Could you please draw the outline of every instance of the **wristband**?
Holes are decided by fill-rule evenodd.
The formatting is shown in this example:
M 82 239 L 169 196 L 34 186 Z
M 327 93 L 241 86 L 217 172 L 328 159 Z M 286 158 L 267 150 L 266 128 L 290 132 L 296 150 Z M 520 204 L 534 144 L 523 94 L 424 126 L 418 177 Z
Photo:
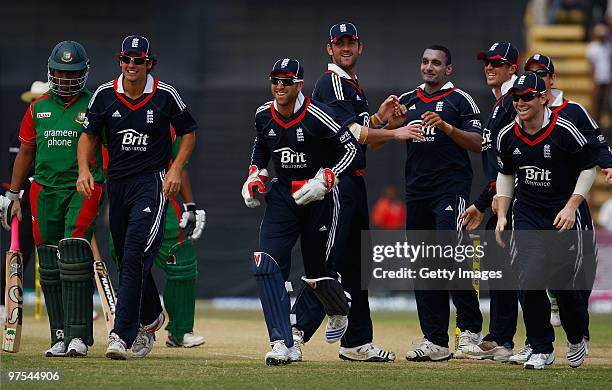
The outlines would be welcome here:
M 183 203 L 183 207 L 184 211 L 189 212 L 195 212 L 197 208 L 195 202 L 190 202 L 186 203 Z
M 5 194 L 5 195 L 9 200 L 14 201 L 19 199 L 20 191 L 14 191 L 11 189 L 9 189 Z

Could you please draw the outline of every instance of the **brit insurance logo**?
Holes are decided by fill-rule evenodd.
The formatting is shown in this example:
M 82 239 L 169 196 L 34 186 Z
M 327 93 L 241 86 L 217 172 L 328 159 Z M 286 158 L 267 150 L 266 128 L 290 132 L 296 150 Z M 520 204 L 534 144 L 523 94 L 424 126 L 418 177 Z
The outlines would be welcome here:
M 523 171 L 525 184 L 537 187 L 550 187 L 552 179 L 551 178 L 551 171 L 547 169 L 536 167 L 538 166 L 522 166 L 518 169 Z
M 424 140 L 424 141 L 411 140 L 413 141 L 411 142 L 431 142 L 435 141 L 435 137 L 437 133 L 437 128 L 429 126 L 423 126 L 423 121 L 419 119 L 408 122 L 408 125 L 417 124 L 415 125 L 420 125 L 423 132 Z
M 133 129 L 125 129 L 116 133 L 123 135 L 122 140 L 122 150 L 127 151 L 134 151 L 143 152 L 147 150 L 148 141 L 149 135 L 145 134 L 141 134 Z
M 274 153 L 279 153 L 282 168 L 291 169 L 298 169 L 305 168 L 308 166 L 305 153 L 303 152 L 297 152 L 289 147 L 285 147 L 274 150 Z

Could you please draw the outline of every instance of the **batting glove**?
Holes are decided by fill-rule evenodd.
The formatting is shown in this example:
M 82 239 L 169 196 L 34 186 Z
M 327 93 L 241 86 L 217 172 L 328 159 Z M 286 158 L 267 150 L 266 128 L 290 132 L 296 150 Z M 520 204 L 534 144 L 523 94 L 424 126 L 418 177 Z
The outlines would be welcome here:
M 0 202 L 3 205 L 0 205 L 0 209 L 2 209 L 2 225 L 6 230 L 10 230 L 13 216 L 17 216 L 18 220 L 21 221 L 22 219 L 22 214 L 21 210 L 19 197 L 21 193 L 19 191 L 15 192 L 11 190 L 7 190 L 4 198 Z M 6 203 L 8 200 L 8 204 Z
M 314 178 L 309 180 L 299 189 L 292 195 L 298 205 L 304 205 L 316 201 L 322 200 L 325 196 L 328 193 L 336 186 L 338 182 L 332 170 L 327 168 L 320 168 Z
M 254 196 L 254 190 L 262 194 L 266 193 L 266 188 L 264 182 L 268 181 L 268 172 L 266 168 L 259 170 L 257 166 L 251 165 L 249 168 L 249 174 L 242 188 L 242 195 L 245 203 L 247 207 L 251 208 L 258 207 L 261 203 Z
M 199 239 L 201 235 L 206 223 L 206 212 L 202 209 L 197 209 L 196 205 L 193 201 L 189 203 L 184 203 L 183 206 L 184 211 L 182 213 L 179 225 L 183 230 L 185 232 L 186 236 L 193 240 Z

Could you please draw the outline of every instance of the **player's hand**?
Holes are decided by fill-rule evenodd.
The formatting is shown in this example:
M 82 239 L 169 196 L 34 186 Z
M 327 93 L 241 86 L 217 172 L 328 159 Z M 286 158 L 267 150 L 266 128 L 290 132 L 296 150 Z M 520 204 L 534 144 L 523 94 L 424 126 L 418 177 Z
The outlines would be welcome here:
M 184 232 L 187 237 L 193 240 L 198 239 L 201 235 L 206 222 L 206 212 L 202 209 L 198 209 L 195 203 L 192 202 L 188 203 L 183 203 L 183 212 L 179 224 L 180 227 Z
M 87 198 L 91 196 L 95 188 L 94 186 L 95 182 L 91 173 L 88 169 L 82 172 L 80 171 L 77 179 L 76 186 L 77 191 L 83 196 Z
M 388 118 L 385 128 L 390 129 L 395 129 L 403 125 L 406 121 L 406 114 L 407 110 L 405 106 L 406 105 L 398 104 L 394 109 L 393 115 Z
M 297 205 L 305 205 L 314 201 L 322 200 L 325 196 L 338 182 L 332 170 L 327 168 L 320 168 L 314 178 L 309 180 L 299 189 L 292 195 Z
M 496 242 L 503 248 L 505 248 L 506 244 L 503 239 L 502 236 L 503 231 L 504 231 L 507 224 L 507 220 L 505 216 L 498 216 L 497 223 L 495 231 Z
M 463 226 L 469 231 L 475 230 L 481 223 L 484 218 L 484 213 L 480 212 L 473 204 L 469 206 L 461 216 L 463 219 Z
M 376 115 L 383 123 L 388 121 L 390 118 L 398 108 L 399 104 L 399 98 L 395 95 L 391 95 L 386 98 L 377 111 Z
M 612 168 L 606 168 L 601 171 L 606 175 L 606 179 L 605 179 L 607 183 L 608 184 L 612 185 Z
M 22 219 L 22 214 L 20 204 L 19 196 L 19 192 L 16 193 L 11 191 L 7 191 L 4 197 L 0 197 L 0 208 L 2 211 L 2 226 L 7 230 L 11 230 L 11 224 L 13 216 L 17 216 L 17 218 L 20 222 Z
M 569 230 L 574 226 L 576 217 L 576 209 L 570 206 L 566 206 L 558 213 L 554 220 L 553 225 L 561 232 Z
M 168 171 L 164 179 L 163 186 L 163 191 L 165 196 L 169 198 L 179 192 L 181 185 L 181 173 L 179 169 L 172 166 Z
M 245 203 L 247 207 L 252 208 L 258 207 L 261 202 L 254 197 L 254 190 L 264 195 L 267 191 L 264 183 L 268 180 L 268 172 L 266 168 L 259 170 L 257 166 L 251 165 L 249 168 L 249 174 L 242 188 L 242 195 Z
M 452 132 L 452 126 L 447 123 L 442 119 L 438 113 L 427 111 L 420 116 L 423 122 L 423 127 L 434 127 L 439 129 L 447 133 Z
M 394 133 L 394 140 L 404 140 L 425 141 L 424 134 L 421 126 L 416 124 L 411 124 L 392 130 Z

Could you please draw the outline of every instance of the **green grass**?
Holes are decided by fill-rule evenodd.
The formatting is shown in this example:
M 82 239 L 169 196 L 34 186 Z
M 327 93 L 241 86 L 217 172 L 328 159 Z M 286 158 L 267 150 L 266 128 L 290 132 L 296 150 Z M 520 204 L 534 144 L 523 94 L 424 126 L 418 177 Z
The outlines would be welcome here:
M 0 357 L 1 371 L 31 369 L 61 370 L 63 378 L 60 387 L 65 388 L 127 388 L 131 389 L 184 388 L 321 388 L 347 389 L 370 388 L 408 388 L 431 389 L 435 388 L 470 389 L 478 388 L 497 389 L 515 388 L 588 389 L 612 388 L 612 315 L 594 315 L 591 319 L 591 355 L 580 369 L 570 369 L 565 359 L 564 333 L 557 328 L 557 362 L 543 371 L 524 370 L 520 367 L 501 363 L 458 360 L 438 363 L 421 363 L 407 362 L 403 356 L 420 334 L 415 313 L 374 313 L 375 341 L 384 347 L 395 351 L 398 356 L 397 362 L 386 364 L 343 362 L 337 358 L 337 345 L 326 345 L 321 334 L 316 334 L 304 349 L 304 362 L 281 367 L 266 367 L 263 362 L 263 356 L 268 349 L 266 332 L 261 314 L 256 311 L 215 310 L 199 303 L 197 313 L 196 332 L 206 336 L 207 342 L 204 346 L 191 349 L 170 349 L 163 346 L 164 332 L 158 332 L 158 340 L 152 353 L 144 359 L 130 359 L 126 361 L 112 361 L 105 358 L 104 325 L 100 319 L 95 324 L 96 343 L 90 350 L 88 357 L 79 359 L 59 358 L 46 358 L 41 354 L 48 346 L 48 325 L 45 317 L 39 321 L 34 321 L 30 308 L 26 312 L 21 352 L 14 354 L 3 353 Z M 6 386 L 6 388 L 38 388 L 51 385 L 25 384 Z M 518 345 L 524 340 L 523 326 L 519 326 L 520 330 L 515 339 Z

